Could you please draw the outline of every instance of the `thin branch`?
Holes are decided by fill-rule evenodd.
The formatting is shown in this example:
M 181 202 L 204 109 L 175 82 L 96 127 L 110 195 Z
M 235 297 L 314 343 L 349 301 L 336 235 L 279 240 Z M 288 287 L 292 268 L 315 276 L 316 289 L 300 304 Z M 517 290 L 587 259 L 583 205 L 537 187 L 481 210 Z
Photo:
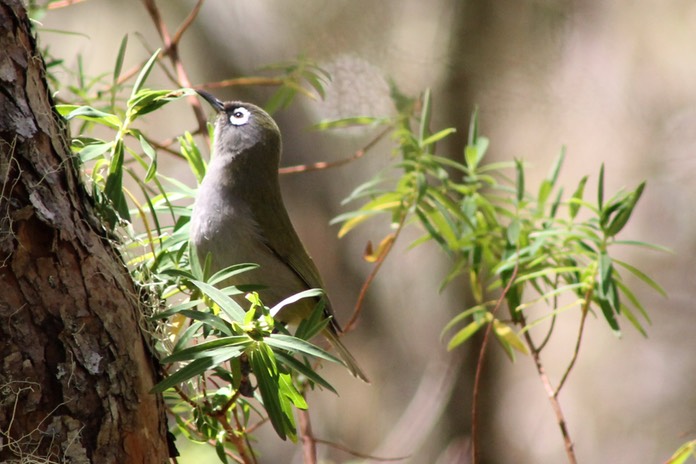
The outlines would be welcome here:
M 316 444 L 317 442 L 312 432 L 311 421 L 308 410 L 298 409 L 298 416 L 300 427 L 300 434 L 302 438 L 304 461 L 305 464 L 317 464 Z
M 202 7 L 205 0 L 198 0 L 196 4 L 189 14 L 182 23 L 174 35 L 172 42 L 178 44 L 180 41 L 183 34 L 190 26 L 195 20 Z
M 475 375 L 473 388 L 472 413 L 472 460 L 473 464 L 479 463 L 479 438 L 478 399 L 484 360 L 486 350 L 493 326 L 493 321 L 491 321 L 486 328 L 479 353 Z M 516 263 L 508 282 L 501 294 L 495 306 L 490 314 L 494 317 L 512 286 L 517 275 L 519 264 L 519 259 Z
M 344 165 L 354 161 L 362 157 L 380 141 L 385 136 L 391 131 L 391 127 L 388 127 L 379 133 L 367 144 L 362 148 L 358 150 L 351 156 L 340 160 L 329 162 L 321 162 L 305 165 L 300 165 L 281 168 L 279 170 L 279 174 L 290 174 L 314 171 L 332 168 Z
M 554 329 L 557 317 L 555 313 L 552 316 L 551 322 L 548 330 L 546 335 L 541 343 L 538 348 L 538 351 L 541 352 L 550 340 L 552 334 Z M 554 295 L 553 300 L 553 305 L 554 311 L 558 306 L 558 295 Z M 554 284 L 554 288 L 558 287 L 560 276 L 556 275 Z
M 63 1 L 58 1 L 50 3 L 47 5 L 47 9 L 50 10 L 58 9 L 71 6 L 75 4 L 80 3 L 87 0 L 61 0 Z
M 226 411 L 218 411 L 214 416 L 226 432 L 226 438 L 233 443 L 239 454 L 244 464 L 257 464 L 257 460 L 253 452 L 252 448 L 248 447 L 248 443 L 245 438 L 246 433 L 236 433 L 239 431 L 244 431 L 235 414 L 235 419 L 237 422 L 237 429 L 233 428 L 228 419 Z
M 384 462 L 393 462 L 405 460 L 410 458 L 412 456 L 390 457 L 392 458 L 384 457 L 380 457 L 362 453 L 355 451 L 343 445 L 333 442 L 326 440 L 315 438 L 315 442 L 326 445 L 344 452 L 361 459 Z
M 571 360 L 564 373 L 557 387 L 552 393 L 555 399 L 564 385 L 577 360 L 588 312 L 592 297 L 594 288 L 592 285 L 588 290 L 585 296 L 585 300 L 582 309 L 582 314 L 575 347 Z
M 407 214 L 403 214 L 395 232 L 392 233 L 392 238 L 380 254 L 375 265 L 365 281 L 361 289 L 352 315 L 349 321 L 344 327 L 343 332 L 346 333 L 350 332 L 355 326 L 362 311 L 364 301 L 367 291 L 371 285 L 382 265 L 393 248 L 393 246 L 404 227 L 405 221 Z
M 283 85 L 285 81 L 280 78 L 258 77 L 241 77 L 239 78 L 235 78 L 214 82 L 202 84 L 194 87 L 198 89 L 214 89 L 239 86 L 278 86 Z
M 529 347 L 539 376 L 546 391 L 560 429 L 562 434 L 567 457 L 570 464 L 577 464 L 577 460 L 573 448 L 574 446 L 568 430 L 566 421 L 561 407 L 541 360 L 538 349 L 536 348 L 529 332 L 524 332 L 525 339 Z M 520 314 L 521 324 L 527 325 L 523 314 Z
M 180 87 L 190 88 L 192 85 L 187 73 L 179 56 L 178 49 L 178 41 L 173 41 L 163 20 L 156 4 L 154 0 L 142 0 L 161 38 L 176 74 L 177 80 L 176 84 Z M 186 97 L 193 110 L 200 131 L 204 133 L 207 122 L 207 118 L 198 99 L 194 96 Z M 200 6 L 200 1 L 194 8 L 189 17 L 193 15 L 194 19 Z M 180 35 L 175 39 L 181 39 Z

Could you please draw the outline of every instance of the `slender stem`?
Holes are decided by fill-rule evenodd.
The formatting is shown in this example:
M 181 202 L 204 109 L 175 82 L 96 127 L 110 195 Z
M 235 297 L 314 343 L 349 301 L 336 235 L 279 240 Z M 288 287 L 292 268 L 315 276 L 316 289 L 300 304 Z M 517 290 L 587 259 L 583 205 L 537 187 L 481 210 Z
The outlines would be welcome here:
M 527 330 L 524 334 L 525 340 L 530 350 L 539 377 L 546 391 L 550 403 L 553 410 L 563 438 L 566 453 L 569 464 L 577 464 L 577 460 L 575 455 L 573 442 L 567 427 L 567 423 L 563 412 L 557 397 L 557 391 L 555 391 L 546 372 L 541 359 L 539 350 L 535 345 L 530 334 Z M 520 322 L 526 327 L 526 321 L 523 314 L 520 314 Z
M 472 411 L 472 460 L 473 464 L 477 464 L 480 462 L 479 449 L 479 424 L 478 399 L 481 381 L 485 353 L 493 326 L 493 321 L 491 320 L 485 331 L 478 357 L 473 388 Z M 517 261 L 508 282 L 491 313 L 493 317 L 499 309 L 513 284 L 518 271 L 518 263 Z
M 346 333 L 352 330 L 356 324 L 359 317 L 362 311 L 364 301 L 367 291 L 371 285 L 384 262 L 385 261 L 404 226 L 407 214 L 403 214 L 398 225 L 396 230 L 391 235 L 391 239 L 387 244 L 378 257 L 375 265 L 365 281 L 361 289 L 351 318 L 342 331 Z
M 298 415 L 300 426 L 300 433 L 302 438 L 304 461 L 305 464 L 317 464 L 316 444 L 317 442 L 312 431 L 310 415 L 308 410 L 298 409 Z
M 556 398 L 564 385 L 577 360 L 588 312 L 593 293 L 594 288 L 592 285 L 586 293 L 582 309 L 582 314 L 575 347 L 571 360 L 564 373 L 558 385 L 553 393 Z
M 358 150 L 352 155 L 346 158 L 331 162 L 321 162 L 305 165 L 300 165 L 281 168 L 279 170 L 279 174 L 290 174 L 327 169 L 345 165 L 362 157 L 372 148 L 385 136 L 391 131 L 392 127 L 387 127 L 362 148 Z

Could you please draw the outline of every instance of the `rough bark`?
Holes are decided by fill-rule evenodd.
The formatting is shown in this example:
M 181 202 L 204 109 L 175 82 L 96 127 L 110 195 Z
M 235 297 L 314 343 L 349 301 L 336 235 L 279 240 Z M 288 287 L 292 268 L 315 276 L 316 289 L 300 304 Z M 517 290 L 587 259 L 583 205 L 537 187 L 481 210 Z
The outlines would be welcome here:
M 34 455 L 37 462 L 101 463 L 158 463 L 167 461 L 166 430 L 161 399 L 149 393 L 155 378 L 152 359 L 142 337 L 140 304 L 135 287 L 120 257 L 100 231 L 99 222 L 90 209 L 69 149 L 67 129 L 55 112 L 45 78 L 44 65 L 31 32 L 24 7 L 19 0 L 0 0 L 0 462 L 28 461 Z

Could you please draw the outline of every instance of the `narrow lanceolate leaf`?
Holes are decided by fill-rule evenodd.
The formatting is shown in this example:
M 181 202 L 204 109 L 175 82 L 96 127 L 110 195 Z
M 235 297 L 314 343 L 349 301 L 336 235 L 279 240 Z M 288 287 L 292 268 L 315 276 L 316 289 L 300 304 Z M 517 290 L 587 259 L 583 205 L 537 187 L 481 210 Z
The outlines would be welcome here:
M 135 97 L 138 92 L 140 91 L 151 71 L 160 53 L 161 49 L 157 49 L 145 64 L 137 77 L 133 87 L 131 95 L 131 99 Z
M 604 203 L 604 163 L 601 164 L 598 183 L 598 206 L 599 210 L 602 210 Z
M 609 224 L 606 230 L 606 234 L 612 237 L 619 233 L 627 223 L 631 216 L 637 203 L 641 196 L 645 186 L 645 182 L 642 182 L 622 203 L 622 204 Z
M 230 317 L 232 321 L 242 323 L 245 316 L 245 312 L 239 304 L 238 304 L 228 296 L 223 293 L 222 291 L 203 281 L 193 280 L 192 283 L 198 287 L 201 291 L 219 305 L 222 310 Z
M 429 88 L 425 90 L 422 99 L 422 109 L 420 117 L 419 136 L 419 145 L 422 146 L 427 145 L 423 141 L 428 137 L 429 133 L 429 128 L 431 116 L 431 92 Z
M 524 199 L 525 189 L 525 183 L 524 168 L 523 164 L 521 160 L 516 159 L 515 161 L 516 175 L 517 179 L 516 184 L 516 197 L 518 204 Z
M 139 140 L 144 154 L 150 159 L 150 163 L 147 170 L 144 181 L 149 182 L 153 179 L 156 174 L 157 170 L 157 154 L 155 150 L 149 142 L 140 134 Z
M 89 106 L 63 105 L 57 105 L 56 107 L 59 113 L 68 120 L 77 118 L 105 125 L 111 128 L 116 129 L 120 128 L 121 124 L 121 120 L 116 115 L 98 110 Z
M 249 358 L 252 369 L 257 380 L 258 389 L 260 393 L 262 401 L 272 425 L 279 437 L 284 440 L 287 438 L 286 421 L 280 399 L 279 394 L 279 374 L 272 350 L 264 343 L 258 343 L 256 348 L 249 351 Z
M 465 342 L 472 336 L 483 326 L 492 319 L 492 315 L 490 313 L 486 312 L 484 316 L 479 319 L 475 320 L 459 331 L 451 338 L 447 346 L 447 350 L 450 351 L 454 349 Z
M 126 50 L 128 41 L 128 35 L 126 34 L 123 38 L 120 45 L 113 73 L 111 89 L 111 98 L 110 105 L 112 109 L 115 107 L 116 97 L 118 93 L 118 82 L 122 68 Z
M 204 357 L 206 358 L 196 359 L 160 382 L 152 388 L 151 392 L 156 393 L 162 392 L 169 388 L 182 383 L 192 378 L 202 374 L 204 372 L 214 367 L 218 364 L 216 359 L 209 357 Z
M 526 355 L 529 354 L 528 349 L 524 342 L 519 337 L 508 325 L 494 318 L 493 323 L 493 329 L 495 333 L 501 341 L 510 347 Z
M 266 338 L 266 343 L 270 346 L 279 349 L 287 350 L 291 352 L 299 353 L 323 359 L 340 364 L 340 360 L 334 356 L 314 345 L 306 341 L 299 338 L 281 334 L 273 334 Z
M 589 176 L 584 176 L 580 181 L 577 188 L 573 194 L 569 203 L 569 212 L 571 219 L 574 219 L 579 211 L 582 204 L 583 195 L 585 186 Z
M 642 271 L 631 265 L 623 261 L 617 260 L 613 260 L 616 264 L 624 268 L 630 272 L 646 284 L 652 288 L 662 296 L 666 298 L 667 294 L 664 288 Z

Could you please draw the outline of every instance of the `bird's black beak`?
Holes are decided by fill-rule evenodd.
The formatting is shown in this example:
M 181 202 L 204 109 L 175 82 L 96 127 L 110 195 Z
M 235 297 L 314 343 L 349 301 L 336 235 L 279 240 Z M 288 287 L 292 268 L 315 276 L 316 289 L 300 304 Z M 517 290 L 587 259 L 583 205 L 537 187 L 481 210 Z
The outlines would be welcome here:
M 208 102 L 216 111 L 220 112 L 224 112 L 224 103 L 219 100 L 211 94 L 205 91 L 201 90 L 196 90 L 196 92 Z

